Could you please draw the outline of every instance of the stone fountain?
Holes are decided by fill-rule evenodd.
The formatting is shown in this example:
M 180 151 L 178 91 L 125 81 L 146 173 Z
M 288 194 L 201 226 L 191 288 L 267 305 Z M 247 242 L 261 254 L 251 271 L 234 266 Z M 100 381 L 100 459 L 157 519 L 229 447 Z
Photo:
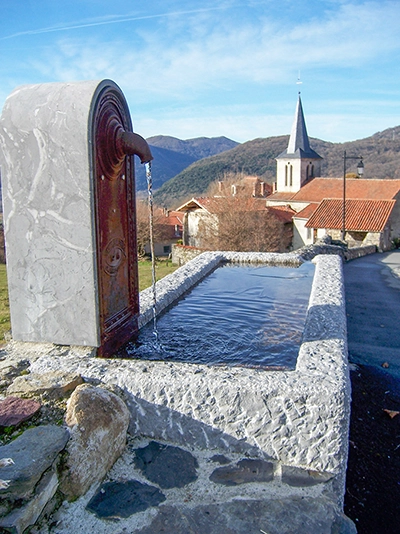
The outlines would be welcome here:
M 139 310 L 136 242 L 134 162 L 131 155 L 137 154 L 143 163 L 150 162 L 152 156 L 146 141 L 132 131 L 132 125 L 127 103 L 119 87 L 110 80 L 71 83 L 53 83 L 18 87 L 7 97 L 0 123 L 1 166 L 12 333 L 13 340 L 98 347 L 98 355 L 109 356 L 136 332 Z

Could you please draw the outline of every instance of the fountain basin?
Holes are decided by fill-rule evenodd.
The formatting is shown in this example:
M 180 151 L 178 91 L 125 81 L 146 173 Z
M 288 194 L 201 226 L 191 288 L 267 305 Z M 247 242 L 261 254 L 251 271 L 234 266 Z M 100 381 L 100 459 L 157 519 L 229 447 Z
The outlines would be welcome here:
M 264 368 L 294 368 L 302 336 L 314 270 L 314 264 L 307 262 L 298 267 L 246 264 L 235 262 L 224 262 L 157 319 L 157 334 L 159 343 L 154 343 L 154 332 L 152 322 L 141 329 L 137 340 L 128 344 L 119 354 L 149 360 L 185 361 L 189 363 L 202 363 L 210 365 L 240 365 Z

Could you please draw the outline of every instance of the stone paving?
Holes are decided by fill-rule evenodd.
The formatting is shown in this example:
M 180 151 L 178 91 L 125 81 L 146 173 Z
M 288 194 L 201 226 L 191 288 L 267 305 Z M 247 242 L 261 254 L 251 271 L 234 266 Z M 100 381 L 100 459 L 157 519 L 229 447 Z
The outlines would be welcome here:
M 55 524 L 50 531 L 55 534 L 65 534 L 75 531 L 100 534 L 136 533 L 141 534 L 222 534 L 231 533 L 302 534 L 355 533 L 354 526 L 332 502 L 326 484 L 330 477 L 306 470 L 289 468 L 285 471 L 277 463 L 258 459 L 244 458 L 237 454 L 222 455 L 212 451 L 189 450 L 153 441 L 131 439 L 123 455 L 116 463 L 103 484 L 74 503 L 64 503 L 54 518 Z M 40 532 L 47 532 L 45 527 Z

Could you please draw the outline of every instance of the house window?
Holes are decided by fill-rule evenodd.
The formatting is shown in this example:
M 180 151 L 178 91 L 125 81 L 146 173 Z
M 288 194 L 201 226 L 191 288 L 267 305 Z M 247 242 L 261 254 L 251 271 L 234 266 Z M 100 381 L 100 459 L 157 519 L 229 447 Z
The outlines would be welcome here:
M 313 239 L 312 238 L 312 228 L 307 228 L 307 240 Z
M 291 165 L 289 166 L 290 178 L 290 186 L 294 185 L 293 184 L 293 166 Z
M 288 184 L 288 165 L 285 165 L 285 186 L 289 185 Z
M 171 251 L 171 246 L 169 245 L 167 245 L 163 247 L 163 250 L 164 254 L 169 254 Z

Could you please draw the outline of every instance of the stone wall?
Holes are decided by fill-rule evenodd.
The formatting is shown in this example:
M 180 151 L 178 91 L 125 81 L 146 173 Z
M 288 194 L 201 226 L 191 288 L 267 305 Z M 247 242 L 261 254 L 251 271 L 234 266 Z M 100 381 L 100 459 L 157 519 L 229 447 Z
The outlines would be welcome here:
M 206 251 L 195 247 L 191 247 L 182 245 L 172 245 L 172 262 L 178 265 L 182 265 L 193 259 Z
M 261 258 L 260 263 L 264 262 L 268 263 L 277 261 L 281 264 L 286 261 L 290 264 L 295 264 L 300 265 L 302 261 L 309 261 L 319 254 L 337 254 L 344 260 L 348 261 L 360 257 L 378 252 L 376 244 L 371 244 L 355 247 L 348 248 L 342 245 L 334 244 L 330 236 L 324 236 L 324 238 L 329 238 L 325 243 L 323 238 L 314 244 L 306 245 L 292 253 L 287 254 L 265 253 L 248 253 L 226 252 L 223 253 L 226 258 L 253 258 L 257 257 Z M 174 245 L 172 248 L 172 262 L 181 266 L 205 252 L 203 249 L 181 245 Z M 230 261 L 253 261 L 252 259 L 248 260 L 232 260 Z

